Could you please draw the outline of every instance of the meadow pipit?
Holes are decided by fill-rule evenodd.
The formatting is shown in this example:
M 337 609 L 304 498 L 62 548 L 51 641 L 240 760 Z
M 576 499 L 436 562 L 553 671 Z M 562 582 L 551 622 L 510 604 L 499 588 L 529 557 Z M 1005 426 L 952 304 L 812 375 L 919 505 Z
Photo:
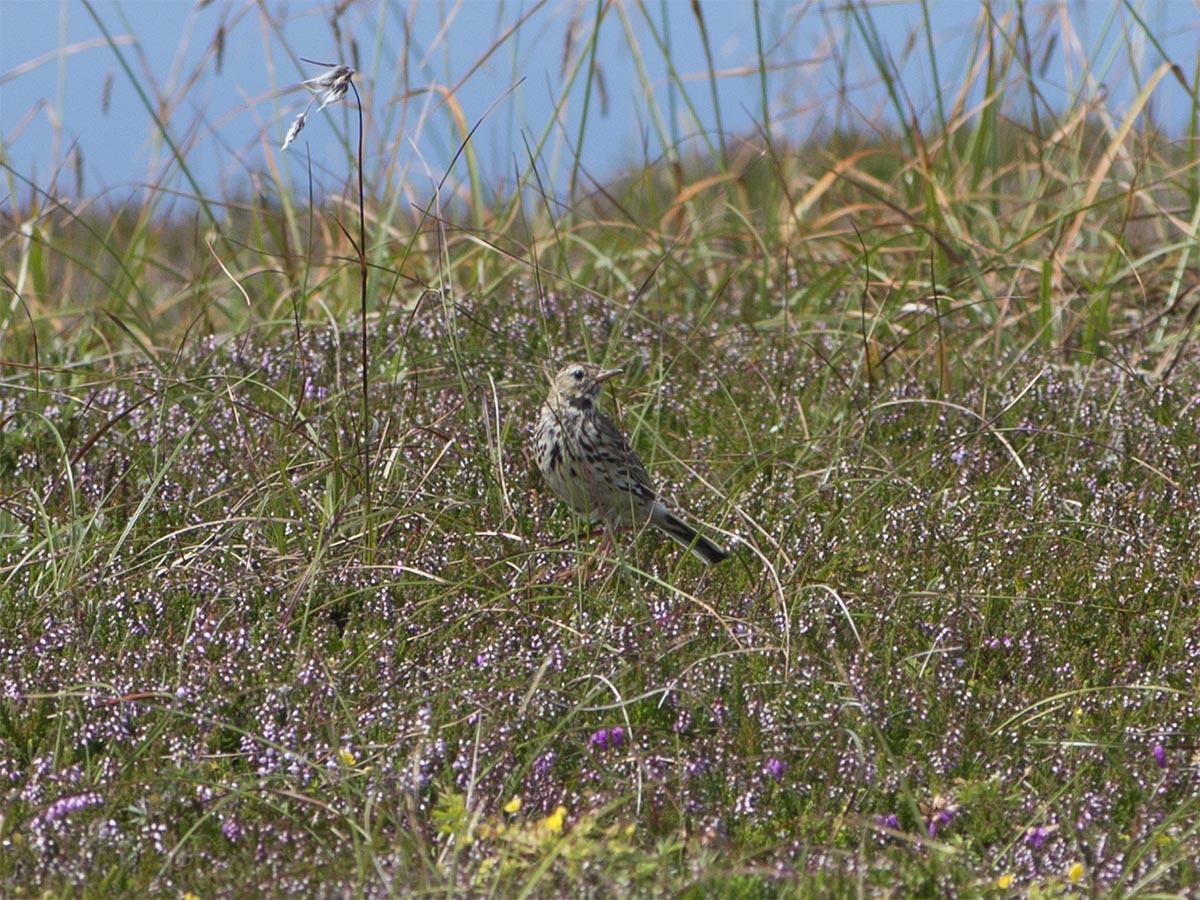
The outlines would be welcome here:
M 706 564 L 716 564 L 727 557 L 729 553 L 682 520 L 658 498 L 647 471 L 613 421 L 599 410 L 597 403 L 604 382 L 623 371 L 578 362 L 562 369 L 552 381 L 549 394 L 542 408 L 536 436 L 536 454 L 539 467 L 553 491 L 575 511 L 589 521 L 604 523 L 607 540 L 622 525 L 642 526 L 649 523 L 689 549 Z

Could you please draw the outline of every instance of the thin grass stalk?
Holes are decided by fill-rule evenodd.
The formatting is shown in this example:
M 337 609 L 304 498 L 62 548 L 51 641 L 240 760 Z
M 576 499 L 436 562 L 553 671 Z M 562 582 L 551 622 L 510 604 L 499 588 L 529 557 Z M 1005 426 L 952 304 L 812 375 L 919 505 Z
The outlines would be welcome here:
M 757 52 L 759 89 L 759 101 L 761 121 L 759 127 L 766 141 L 770 143 L 773 133 L 767 77 L 767 60 L 765 43 L 763 35 L 761 7 L 760 0 L 754 0 L 752 7 L 755 31 L 755 44 Z
M 175 142 L 165 121 L 160 118 L 155 105 L 147 95 L 139 77 L 135 74 L 119 45 L 93 7 L 91 0 L 83 0 L 84 5 L 104 37 L 114 55 L 145 108 L 171 152 L 173 158 L 192 189 L 194 197 L 203 211 L 207 222 L 216 229 L 219 222 L 201 187 L 188 166 L 184 152 Z M 232 250 L 223 237 L 227 250 Z
M 921 22 L 924 32 L 924 38 L 925 46 L 928 51 L 928 68 L 931 78 L 931 84 L 937 112 L 936 131 L 940 134 L 945 134 L 947 129 L 947 121 L 939 68 L 935 51 L 936 43 L 933 31 L 930 14 L 930 0 L 921 0 Z
M 627 43 L 631 51 L 647 105 L 647 110 L 654 125 L 664 159 L 672 168 L 677 180 L 680 176 L 678 167 L 681 141 L 676 131 L 676 115 L 664 120 L 660 105 L 655 99 L 652 80 L 632 22 L 625 12 L 624 6 L 617 7 L 625 31 Z M 668 97 L 673 101 L 676 89 L 694 123 L 701 121 L 687 91 L 683 89 L 681 79 L 671 60 L 666 32 L 658 28 L 642 6 L 643 18 L 667 68 L 670 92 Z M 716 157 L 717 151 L 707 133 L 702 133 L 711 156 Z M 676 184 L 676 191 L 681 190 L 682 184 Z
M 591 105 L 592 92 L 596 77 L 596 62 L 600 30 L 607 7 L 605 0 L 596 0 L 596 15 L 588 40 L 587 73 L 584 83 L 584 92 L 583 105 L 580 116 L 576 142 L 577 149 L 571 171 L 568 190 L 568 197 L 575 197 L 581 163 L 581 149 L 584 145 L 588 123 L 588 115 Z M 564 103 L 569 86 L 564 91 Z M 573 72 L 571 81 L 575 80 Z
M 375 546 L 376 531 L 371 513 L 373 506 L 372 481 L 372 459 L 370 451 L 371 431 L 370 423 L 369 384 L 368 297 L 368 281 L 369 271 L 366 254 L 364 163 L 363 156 L 364 134 L 364 120 L 361 96 L 351 78 L 350 85 L 355 95 L 358 118 L 357 173 L 359 230 L 357 253 L 360 272 L 360 312 L 361 328 L 360 341 L 361 363 L 361 417 L 359 455 L 363 472 L 365 528 L 370 550 Z
M 720 158 L 722 171 L 728 171 L 729 165 L 727 150 L 726 134 L 722 119 L 721 107 L 714 61 L 708 32 L 699 1 L 692 0 L 691 7 L 701 39 L 705 58 L 718 142 L 717 148 Z M 760 55 L 760 68 L 764 63 Z M 667 12 L 664 5 L 664 22 Z M 668 66 L 671 60 L 668 55 Z

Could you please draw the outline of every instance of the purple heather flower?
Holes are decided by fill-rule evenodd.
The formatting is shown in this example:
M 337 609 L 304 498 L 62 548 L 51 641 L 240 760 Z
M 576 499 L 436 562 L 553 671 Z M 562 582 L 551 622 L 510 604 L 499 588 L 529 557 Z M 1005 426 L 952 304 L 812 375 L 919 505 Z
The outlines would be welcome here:
M 948 810 L 940 810 L 934 814 L 928 823 L 928 833 L 931 838 L 935 837 L 939 828 L 949 825 L 953 818 L 953 813 Z
M 1025 842 L 1034 849 L 1040 849 L 1050 833 L 1050 829 L 1040 825 L 1028 829 L 1025 835 Z
M 898 817 L 894 814 L 881 815 L 875 816 L 875 822 L 877 826 L 893 829 L 899 829 Z
M 533 767 L 535 775 L 542 777 L 547 776 L 550 772 L 557 755 L 553 750 L 535 759 Z
M 940 829 L 950 824 L 959 811 L 958 804 L 937 794 L 929 805 L 923 802 L 918 804 L 925 818 L 929 837 L 935 837 Z
M 232 843 L 237 843 L 244 830 L 239 821 L 232 817 L 225 820 L 221 825 L 220 829 L 225 838 Z
M 623 746 L 625 734 L 624 727 L 616 726 L 611 729 L 603 728 L 593 733 L 589 739 L 589 746 L 594 750 L 602 750 L 613 749 Z
M 1161 769 L 1166 768 L 1167 763 L 1166 752 L 1164 747 L 1160 743 L 1156 743 L 1153 747 L 1152 752 L 1157 766 Z
M 57 800 L 48 807 L 42 817 L 43 821 L 49 823 L 67 817 L 73 813 L 87 807 L 100 804 L 103 800 L 98 793 L 89 792 L 83 794 L 67 796 Z
M 765 762 L 764 769 L 767 775 L 777 782 L 781 781 L 786 771 L 787 767 L 783 761 L 775 757 L 771 757 Z

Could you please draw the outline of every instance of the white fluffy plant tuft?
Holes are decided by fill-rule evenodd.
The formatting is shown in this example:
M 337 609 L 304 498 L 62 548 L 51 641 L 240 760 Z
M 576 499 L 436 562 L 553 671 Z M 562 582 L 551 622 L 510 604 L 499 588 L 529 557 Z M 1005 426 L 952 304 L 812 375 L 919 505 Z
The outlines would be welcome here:
M 289 128 L 282 145 L 281 149 L 285 151 L 305 127 L 308 114 L 320 94 L 320 104 L 317 108 L 318 112 L 331 103 L 342 99 L 350 87 L 355 71 L 348 66 L 337 64 L 315 63 L 327 67 L 328 71 L 317 77 L 303 81 L 302 84 L 313 94 L 304 110 L 300 112 Z M 313 63 L 311 59 L 303 61 Z

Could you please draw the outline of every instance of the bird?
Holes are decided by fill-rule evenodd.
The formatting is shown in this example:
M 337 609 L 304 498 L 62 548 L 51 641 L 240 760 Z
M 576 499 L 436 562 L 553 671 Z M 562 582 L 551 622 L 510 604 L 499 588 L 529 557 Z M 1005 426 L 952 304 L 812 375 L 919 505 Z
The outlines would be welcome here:
M 615 423 L 599 409 L 598 402 L 605 382 L 623 373 L 622 368 L 605 368 L 589 363 L 572 363 L 561 369 L 553 378 L 536 427 L 536 462 L 552 491 L 586 521 L 603 523 L 606 542 L 623 526 L 641 527 L 650 524 L 684 546 L 706 564 L 713 565 L 727 558 L 729 553 L 686 522 L 659 498 L 647 470 Z

